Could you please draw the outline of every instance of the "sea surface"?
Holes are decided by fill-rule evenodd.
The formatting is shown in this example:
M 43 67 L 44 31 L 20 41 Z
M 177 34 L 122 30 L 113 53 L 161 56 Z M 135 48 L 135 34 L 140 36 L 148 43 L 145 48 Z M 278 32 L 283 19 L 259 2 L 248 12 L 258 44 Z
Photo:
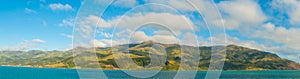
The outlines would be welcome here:
M 20 67 L 16 67 L 0 66 L 0 79 L 81 79 L 78 75 L 77 70 L 73 69 L 66 69 L 46 68 L 36 68 Z M 220 79 L 300 79 L 300 71 L 292 71 L 284 70 L 278 71 L 272 70 L 274 71 L 222 71 L 222 73 L 220 77 Z M 136 78 L 129 75 L 120 70 L 104 70 L 105 75 L 110 79 L 134 79 Z M 150 78 L 153 79 L 173 79 L 175 74 L 176 74 L 176 71 L 161 71 L 156 75 Z M 198 79 L 204 79 L 206 74 L 206 71 L 198 71 L 195 78 Z M 97 72 L 97 70 L 86 70 L 83 72 Z M 152 72 L 150 71 L 135 71 L 138 72 Z M 92 75 L 89 79 L 93 79 Z

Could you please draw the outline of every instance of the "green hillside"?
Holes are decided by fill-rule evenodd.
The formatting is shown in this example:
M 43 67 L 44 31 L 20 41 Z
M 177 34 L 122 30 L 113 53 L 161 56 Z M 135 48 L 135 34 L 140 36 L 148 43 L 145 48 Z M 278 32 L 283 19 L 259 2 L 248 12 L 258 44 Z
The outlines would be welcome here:
M 196 49 L 202 50 L 200 52 L 186 53 L 184 54 L 193 55 L 196 53 L 200 53 L 199 64 L 198 70 L 207 70 L 210 63 L 211 53 L 211 47 L 203 47 L 181 46 L 177 44 L 162 44 L 151 41 L 147 41 L 139 44 L 129 44 L 110 47 L 104 48 L 94 48 L 97 50 L 93 51 L 92 49 L 83 49 L 92 54 L 96 53 L 98 60 L 97 60 L 100 64 L 103 69 L 119 69 L 116 63 L 115 64 L 114 58 L 112 55 L 112 49 L 120 50 L 121 54 L 116 54 L 121 57 L 125 53 L 130 55 L 134 62 L 140 66 L 147 66 L 151 61 L 149 55 L 149 50 L 156 50 L 150 47 L 155 44 L 159 44 L 163 46 L 166 50 L 167 54 L 167 60 L 162 70 L 177 70 L 180 64 L 181 56 L 181 48 L 191 51 L 196 51 Z M 223 69 L 226 70 L 298 70 L 300 66 L 296 63 L 290 60 L 285 59 L 281 58 L 275 54 L 271 53 L 243 47 L 234 45 L 227 45 L 226 48 L 226 54 L 227 52 L 225 63 Z M 30 51 L 0 51 L 0 65 L 24 66 L 36 67 L 59 68 L 75 68 L 72 55 L 73 55 L 72 50 L 66 51 L 46 51 L 32 50 Z M 82 59 L 85 60 L 89 60 L 90 58 L 88 56 Z M 130 51 L 127 53 L 121 50 Z M 86 63 L 88 67 L 88 65 L 93 63 Z M 153 54 L 160 54 L 158 53 L 150 53 Z

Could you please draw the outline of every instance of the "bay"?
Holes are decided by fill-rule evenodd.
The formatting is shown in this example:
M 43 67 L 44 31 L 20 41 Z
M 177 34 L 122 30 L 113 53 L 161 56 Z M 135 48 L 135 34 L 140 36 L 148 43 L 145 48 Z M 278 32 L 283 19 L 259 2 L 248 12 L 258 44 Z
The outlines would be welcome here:
M 49 68 L 38 68 L 20 67 L 0 66 L 0 79 L 80 79 L 79 77 L 76 69 L 69 69 Z M 292 70 L 279 70 L 259 71 L 246 71 L 240 70 L 238 71 L 222 71 L 222 73 L 220 77 L 220 79 L 300 79 L 300 71 Z M 104 72 L 109 79 L 133 79 L 136 78 L 129 75 L 120 70 L 104 70 Z M 153 79 L 173 79 L 177 71 L 161 71 L 156 75 L 152 77 L 149 78 Z M 204 79 L 206 74 L 206 71 L 198 71 L 196 77 L 194 78 L 199 79 Z M 84 70 L 84 72 L 97 72 L 97 70 Z M 146 72 L 153 72 L 151 71 L 133 71 L 137 73 Z M 93 79 L 93 77 L 90 78 Z

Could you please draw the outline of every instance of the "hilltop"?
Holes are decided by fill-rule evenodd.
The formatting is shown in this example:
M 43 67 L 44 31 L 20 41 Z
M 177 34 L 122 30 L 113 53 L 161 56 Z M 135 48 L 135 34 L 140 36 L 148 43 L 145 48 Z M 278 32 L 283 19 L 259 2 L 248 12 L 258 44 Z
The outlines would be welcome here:
M 177 70 L 180 64 L 181 56 L 181 47 L 190 51 L 194 51 L 199 48 L 200 52 L 186 53 L 192 55 L 195 53 L 200 53 L 199 64 L 198 70 L 207 70 L 210 63 L 211 51 L 212 47 L 210 46 L 196 47 L 183 45 L 182 47 L 177 44 L 163 44 L 152 41 L 141 42 L 143 43 L 134 44 L 127 44 L 110 47 L 102 48 L 95 48 L 95 51 L 89 49 L 85 49 L 92 53 L 96 53 L 98 60 L 97 60 L 101 65 L 102 69 L 119 69 L 114 60 L 112 53 L 112 49 L 123 50 L 129 51 L 130 56 L 134 61 L 134 62 L 140 66 L 144 66 L 148 65 L 151 61 L 149 55 L 149 50 L 154 50 L 150 47 L 155 44 L 159 44 L 165 48 L 167 53 L 167 60 L 162 70 Z M 257 50 L 235 45 L 227 45 L 226 48 L 226 54 L 227 52 L 226 58 L 223 69 L 226 70 L 298 70 L 300 66 L 299 64 L 293 61 L 287 59 L 281 58 L 277 55 L 273 53 Z M 0 65 L 26 66 L 35 67 L 58 68 L 73 68 L 75 67 L 71 50 L 67 51 L 46 51 L 32 50 L 30 51 L 0 51 Z M 125 51 L 119 51 L 125 53 Z M 90 62 L 86 65 L 91 64 Z

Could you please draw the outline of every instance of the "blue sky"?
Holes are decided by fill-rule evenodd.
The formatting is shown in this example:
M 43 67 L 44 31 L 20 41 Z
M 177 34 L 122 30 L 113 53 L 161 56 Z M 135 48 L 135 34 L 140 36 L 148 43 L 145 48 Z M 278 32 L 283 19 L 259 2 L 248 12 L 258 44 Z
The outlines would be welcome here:
M 205 10 L 208 2 L 196 1 L 195 4 L 200 7 L 200 11 L 206 11 L 202 15 L 190 5 L 185 2 L 174 0 L 167 0 L 163 1 L 157 0 L 121 0 L 113 3 L 107 8 L 105 13 L 101 17 L 92 13 L 98 11 L 90 11 L 90 15 L 85 15 L 85 17 L 80 17 L 85 21 L 77 21 L 77 25 L 89 25 L 97 28 L 95 40 L 95 46 L 104 47 L 110 46 L 112 41 L 121 44 L 128 39 L 129 34 L 133 34 L 134 43 L 150 39 L 153 40 L 158 40 L 164 43 L 172 43 L 179 40 L 187 44 L 194 44 L 190 41 L 183 38 L 198 37 L 197 41 L 200 41 L 198 45 L 203 46 L 210 45 L 210 39 L 214 39 L 214 42 L 224 42 L 222 35 L 227 35 L 226 45 L 231 44 L 239 45 L 255 49 L 269 51 L 277 54 L 283 57 L 298 61 L 300 54 L 296 52 L 300 50 L 300 44 L 298 43 L 300 31 L 300 14 L 300 2 L 296 0 L 287 0 L 283 1 L 279 0 L 251 0 L 247 1 L 235 0 L 215 0 L 215 4 L 220 13 L 223 18 L 206 18 L 206 22 L 209 24 L 213 24 L 216 22 L 223 20 L 226 28 L 226 33 L 222 32 L 222 28 L 220 23 L 215 23 L 215 26 L 206 26 L 203 17 L 210 16 L 215 17 L 213 11 Z M 1 40 L 0 49 L 5 50 L 30 50 L 34 49 L 43 50 L 66 50 L 72 48 L 72 37 L 73 25 L 80 7 L 84 2 L 81 0 L 20 0 L 16 1 L 12 0 L 5 0 L 0 3 L 0 34 Z M 172 33 L 165 29 L 159 27 L 159 25 L 146 25 L 146 27 L 139 30 L 133 30 L 135 25 L 136 26 L 150 19 L 154 22 L 164 22 L 164 24 L 170 25 L 170 28 L 179 36 L 172 36 Z M 154 6 L 148 3 L 153 3 L 160 4 L 172 7 L 175 11 L 170 8 L 158 5 Z M 96 0 L 95 5 L 103 5 L 101 0 Z M 210 35 L 210 32 L 219 32 L 215 35 Z M 93 22 L 97 22 L 100 19 L 100 24 L 93 24 Z M 190 24 L 193 28 L 189 28 L 185 23 Z M 117 39 L 111 40 L 112 36 Z M 184 18 L 186 20 L 180 20 L 180 18 Z M 114 27 L 117 27 L 114 32 Z M 118 26 L 113 26 L 118 24 Z
M 54 49 L 64 49 L 70 46 L 66 45 L 71 43 L 69 39 L 68 38 L 64 38 L 61 34 L 63 33 L 67 34 L 71 34 L 72 32 L 72 27 L 63 27 L 58 25 L 60 24 L 63 19 L 68 18 L 72 18 L 76 16 L 77 10 L 80 6 L 81 1 L 75 1 L 77 0 L 72 1 L 66 0 L 65 1 L 61 0 L 56 1 L 54 0 L 45 1 L 45 2 L 37 0 L 21 0 L 15 1 L 11 0 L 7 0 L 0 3 L 1 10 L 0 8 L 1 23 L 0 26 L 1 26 L 1 30 L 0 32 L 2 37 L 1 42 L 1 46 L 17 46 L 22 42 L 25 40 L 40 39 L 45 41 L 44 45 L 43 43 L 41 49 L 45 49 L 49 50 Z M 72 5 L 73 11 L 63 10 L 52 10 L 48 6 L 51 4 L 67 4 Z

